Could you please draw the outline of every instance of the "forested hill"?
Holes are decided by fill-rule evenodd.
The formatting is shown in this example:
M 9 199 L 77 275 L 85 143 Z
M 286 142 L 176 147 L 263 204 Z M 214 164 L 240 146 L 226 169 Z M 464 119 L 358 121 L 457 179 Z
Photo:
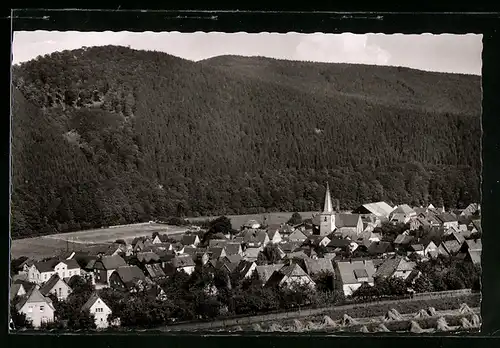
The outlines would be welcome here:
M 197 62 L 192 62 L 158 52 L 138 51 L 123 47 L 107 46 L 56 53 L 13 67 L 14 92 L 12 127 L 13 184 L 12 207 L 12 236 L 16 237 L 139 221 L 171 215 L 209 215 L 263 212 L 267 210 L 308 211 L 320 208 L 327 179 L 334 197 L 339 198 L 342 208 L 350 208 L 362 202 L 381 200 L 417 204 L 430 202 L 455 208 L 479 200 L 481 87 L 479 77 L 432 73 L 402 68 L 283 61 L 274 59 L 225 56 Z

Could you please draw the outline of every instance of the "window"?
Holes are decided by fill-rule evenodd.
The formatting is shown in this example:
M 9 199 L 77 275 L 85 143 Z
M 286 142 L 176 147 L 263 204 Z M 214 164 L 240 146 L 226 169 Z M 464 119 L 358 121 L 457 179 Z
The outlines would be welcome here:
M 44 280 L 47 280 L 47 274 L 44 274 Z
M 327 217 L 325 215 L 324 222 L 327 222 Z
M 102 313 L 103 312 L 103 308 L 96 308 L 96 313 Z
M 69 271 L 69 275 L 71 278 L 72 274 L 72 271 Z
M 40 311 L 43 312 L 44 310 L 44 305 L 40 305 Z
M 60 296 L 62 296 L 62 289 L 60 288 L 58 289 L 59 295 Z

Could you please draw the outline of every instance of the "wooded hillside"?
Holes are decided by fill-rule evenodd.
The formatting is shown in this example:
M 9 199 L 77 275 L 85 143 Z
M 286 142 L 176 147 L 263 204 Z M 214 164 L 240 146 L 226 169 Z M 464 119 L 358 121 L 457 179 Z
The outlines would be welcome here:
M 106 46 L 56 53 L 13 67 L 12 161 L 13 167 L 12 236 L 16 237 L 141 221 L 172 215 L 208 215 L 254 213 L 269 210 L 308 211 L 320 208 L 327 179 L 334 198 L 340 198 L 341 208 L 350 208 L 360 203 L 382 199 L 396 203 L 444 205 L 450 207 L 460 207 L 479 200 L 481 88 L 479 76 L 431 73 L 402 68 L 282 61 L 268 58 L 218 57 L 199 62 L 192 62 L 158 52 L 138 51 L 122 47 Z

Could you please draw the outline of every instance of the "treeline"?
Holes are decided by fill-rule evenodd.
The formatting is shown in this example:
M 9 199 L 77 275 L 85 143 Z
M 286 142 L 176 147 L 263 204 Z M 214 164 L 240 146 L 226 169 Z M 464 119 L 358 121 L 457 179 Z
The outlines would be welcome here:
M 309 211 L 321 208 L 326 180 L 344 210 L 369 201 L 386 200 L 395 203 L 426 204 L 460 207 L 479 200 L 480 164 L 480 79 L 473 76 L 437 74 L 395 68 L 288 62 L 258 58 L 227 57 L 195 63 L 157 52 L 137 51 L 121 47 L 108 46 L 56 53 L 14 67 L 12 158 L 13 167 L 12 234 L 13 238 L 148 220 L 164 216 L 188 216 L 254 213 L 269 211 Z

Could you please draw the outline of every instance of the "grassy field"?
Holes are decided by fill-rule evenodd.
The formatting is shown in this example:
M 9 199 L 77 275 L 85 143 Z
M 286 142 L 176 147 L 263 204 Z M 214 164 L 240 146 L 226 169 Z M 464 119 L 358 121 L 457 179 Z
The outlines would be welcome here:
M 57 234 L 39 237 L 16 240 L 13 240 L 11 246 L 11 257 L 16 258 L 22 256 L 32 257 L 38 259 L 55 255 L 58 252 L 67 248 L 70 250 L 84 250 L 87 245 L 104 244 L 113 242 L 118 239 L 123 239 L 130 242 L 136 237 L 141 236 L 151 236 L 153 232 L 159 232 L 163 234 L 178 234 L 184 232 L 187 228 L 151 223 L 153 224 L 140 224 L 89 230 Z
M 265 217 L 267 217 L 267 224 L 277 224 L 286 223 L 290 218 L 293 214 L 293 212 L 278 212 L 274 213 L 255 214 L 245 215 L 227 215 L 228 218 L 231 219 L 232 227 L 235 229 L 240 229 L 243 224 L 252 219 L 262 223 Z M 206 216 L 204 217 L 188 218 L 189 221 L 202 221 L 208 219 L 214 219 L 219 216 Z M 299 212 L 303 219 L 310 218 L 317 212 Z

